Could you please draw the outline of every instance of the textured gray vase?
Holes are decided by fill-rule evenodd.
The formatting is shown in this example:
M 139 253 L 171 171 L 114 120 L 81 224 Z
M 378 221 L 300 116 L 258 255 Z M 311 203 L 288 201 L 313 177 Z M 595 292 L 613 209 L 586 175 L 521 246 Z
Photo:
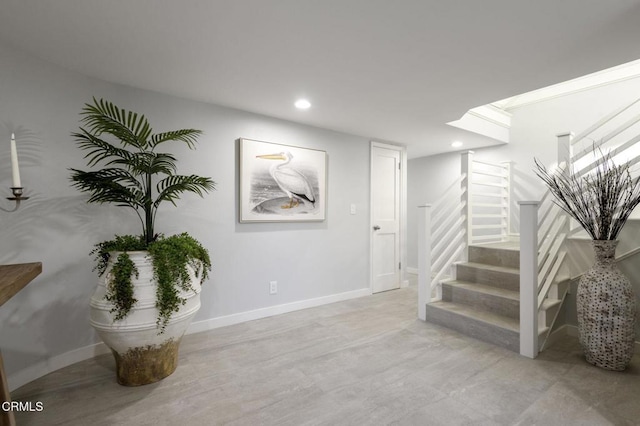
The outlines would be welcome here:
M 605 369 L 620 371 L 627 367 L 633 355 L 635 339 L 634 328 L 636 313 L 636 301 L 629 279 L 620 272 L 615 261 L 615 251 L 618 241 L 606 240 L 593 240 L 595 263 L 589 271 L 582 276 L 579 282 L 577 293 L 577 303 L 579 338 L 587 361 L 592 364 Z

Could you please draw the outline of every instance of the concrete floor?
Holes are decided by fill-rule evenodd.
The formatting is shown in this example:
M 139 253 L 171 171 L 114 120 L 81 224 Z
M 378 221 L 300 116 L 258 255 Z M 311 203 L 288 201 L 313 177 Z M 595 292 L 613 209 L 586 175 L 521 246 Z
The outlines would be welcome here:
M 640 356 L 636 355 L 629 369 L 622 373 L 604 371 L 586 363 L 574 338 L 556 344 L 534 360 L 416 319 L 416 288 L 412 287 L 186 336 L 182 342 L 179 367 L 173 375 L 158 383 L 136 388 L 120 387 L 115 380 L 113 359 L 107 355 L 78 363 L 45 376 L 14 392 L 14 399 L 44 403 L 43 412 L 17 413 L 17 425 L 181 425 L 433 425 L 640 425 Z

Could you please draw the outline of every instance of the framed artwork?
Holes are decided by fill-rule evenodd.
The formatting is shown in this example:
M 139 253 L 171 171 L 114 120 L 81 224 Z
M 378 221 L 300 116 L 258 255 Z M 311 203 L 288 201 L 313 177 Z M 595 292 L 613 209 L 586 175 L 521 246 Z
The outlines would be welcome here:
M 239 169 L 240 185 L 240 204 L 239 208 L 240 222 L 285 222 L 324 221 L 326 216 L 326 152 L 317 150 L 240 138 L 240 165 Z

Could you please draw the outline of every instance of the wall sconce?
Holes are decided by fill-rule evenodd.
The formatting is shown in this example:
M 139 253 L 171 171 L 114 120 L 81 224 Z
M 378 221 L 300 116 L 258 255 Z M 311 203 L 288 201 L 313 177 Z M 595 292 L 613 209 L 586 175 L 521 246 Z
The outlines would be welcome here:
M 8 200 L 15 202 L 15 207 L 12 209 L 5 209 L 0 206 L 0 210 L 7 212 L 13 212 L 17 210 L 20 206 L 21 201 L 30 198 L 23 196 L 23 188 L 21 184 L 16 144 L 15 140 L 15 136 L 12 132 L 11 137 L 11 156 L 12 170 L 13 186 L 10 188 L 13 194 L 13 197 L 7 197 Z
M 7 209 L 0 207 L 0 210 L 7 212 L 13 212 L 17 210 L 20 206 L 21 201 L 29 199 L 29 197 L 24 197 L 23 194 L 23 188 L 21 187 L 11 187 L 12 193 L 13 193 L 13 197 L 7 197 L 8 200 L 16 202 L 15 203 L 15 205 L 13 209 Z

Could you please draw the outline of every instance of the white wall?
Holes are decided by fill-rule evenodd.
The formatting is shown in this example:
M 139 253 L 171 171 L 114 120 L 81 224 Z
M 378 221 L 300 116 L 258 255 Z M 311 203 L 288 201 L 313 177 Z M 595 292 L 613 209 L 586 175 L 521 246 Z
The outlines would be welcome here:
M 85 196 L 69 186 L 69 167 L 84 168 L 83 152 L 77 149 L 70 133 L 78 130 L 80 108 L 93 97 L 109 99 L 121 107 L 144 113 L 158 132 L 191 127 L 205 131 L 195 152 L 180 146 L 176 148 L 180 173 L 211 176 L 217 183 L 217 190 L 203 199 L 193 195 L 184 196 L 177 209 L 170 205 L 164 207 L 158 217 L 157 230 L 166 234 L 188 231 L 210 250 L 214 271 L 202 290 L 202 308 L 194 321 L 202 321 L 292 302 L 369 289 L 369 141 L 363 138 L 296 124 L 249 113 L 134 89 L 91 79 L 41 61 L 0 44 L 0 139 L 7 143 L 0 143 L 0 190 L 8 196 L 10 183 L 9 136 L 13 130 L 18 136 L 23 184 L 30 198 L 16 214 L 0 213 L 0 264 L 43 261 L 43 274 L 0 309 L 0 345 L 10 380 L 37 364 L 46 366 L 49 359 L 64 359 L 65 354 L 100 341 L 88 324 L 88 303 L 97 279 L 88 253 L 94 244 L 118 234 L 140 232 L 138 219 L 132 211 L 107 205 L 86 205 Z M 328 209 L 326 222 L 317 223 L 239 224 L 237 220 L 237 141 L 240 137 L 325 150 L 328 155 Z M 268 295 L 269 280 L 278 280 L 278 295 Z M 358 214 L 350 216 L 350 204 L 356 204 Z M 9 201 L 0 200 L 6 208 Z
M 544 191 L 543 183 L 534 173 L 534 157 L 539 159 L 543 164 L 550 165 L 557 162 L 557 134 L 572 131 L 577 134 L 613 111 L 636 100 L 640 95 L 640 78 L 635 78 L 568 95 L 518 108 L 512 111 L 510 144 L 476 150 L 474 159 L 496 162 L 507 161 L 514 161 L 514 180 L 516 187 L 516 200 L 539 199 Z M 408 230 L 408 265 L 413 268 L 417 268 L 417 204 L 435 201 L 445 188 L 460 175 L 460 153 L 450 153 L 441 155 L 410 160 L 408 164 L 409 183 Z M 640 266 L 632 267 L 640 263 L 636 259 L 625 261 L 622 266 L 625 272 L 631 279 L 636 291 L 636 296 L 640 296 Z M 576 325 L 574 293 L 569 296 L 567 311 L 567 323 Z

